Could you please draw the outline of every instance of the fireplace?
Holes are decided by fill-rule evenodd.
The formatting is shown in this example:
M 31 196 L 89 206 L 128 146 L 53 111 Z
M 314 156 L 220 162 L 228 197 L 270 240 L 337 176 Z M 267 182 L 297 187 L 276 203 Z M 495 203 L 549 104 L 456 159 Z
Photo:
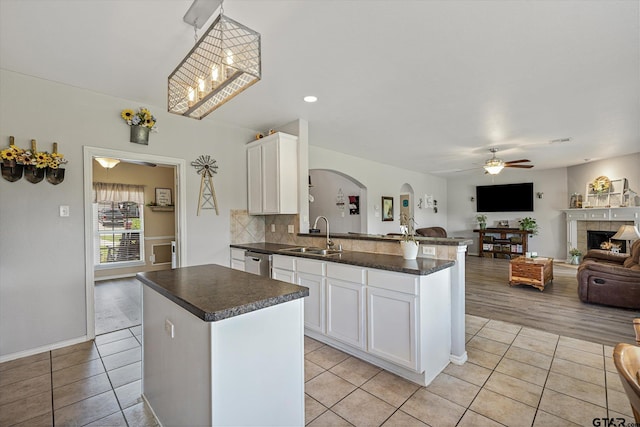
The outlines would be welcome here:
M 626 253 L 626 241 L 612 239 L 610 238 L 616 234 L 616 232 L 609 231 L 601 231 L 587 230 L 587 249 L 601 249 L 601 243 L 609 241 L 616 244 L 620 247 L 620 253 Z

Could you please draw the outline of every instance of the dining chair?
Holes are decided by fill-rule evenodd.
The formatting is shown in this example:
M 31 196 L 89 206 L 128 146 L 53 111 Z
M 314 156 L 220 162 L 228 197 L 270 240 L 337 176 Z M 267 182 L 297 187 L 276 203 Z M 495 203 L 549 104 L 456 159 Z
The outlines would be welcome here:
M 635 420 L 635 422 L 640 424 L 640 347 L 625 343 L 620 343 L 615 346 L 613 354 L 614 363 L 622 382 L 623 387 L 631 405 Z M 634 319 L 634 327 L 636 334 L 636 339 L 640 345 L 640 319 Z

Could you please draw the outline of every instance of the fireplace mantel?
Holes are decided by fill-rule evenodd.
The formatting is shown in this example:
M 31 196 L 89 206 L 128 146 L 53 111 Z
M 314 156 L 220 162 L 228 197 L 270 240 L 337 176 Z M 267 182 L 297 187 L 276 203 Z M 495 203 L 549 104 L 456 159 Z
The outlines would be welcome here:
M 619 207 L 615 208 L 594 208 L 566 209 L 562 211 L 565 212 L 567 222 L 576 221 L 634 221 L 635 225 L 639 225 L 640 219 L 640 207 Z
M 584 221 L 589 222 L 597 221 L 610 222 L 618 222 L 616 221 L 631 223 L 640 228 L 640 207 L 620 207 L 616 208 L 594 208 L 566 209 L 562 211 L 566 214 L 567 228 L 567 260 L 570 257 L 568 251 L 572 248 L 579 248 L 584 245 L 579 244 L 578 239 L 578 222 Z M 586 230 L 583 225 L 581 229 Z

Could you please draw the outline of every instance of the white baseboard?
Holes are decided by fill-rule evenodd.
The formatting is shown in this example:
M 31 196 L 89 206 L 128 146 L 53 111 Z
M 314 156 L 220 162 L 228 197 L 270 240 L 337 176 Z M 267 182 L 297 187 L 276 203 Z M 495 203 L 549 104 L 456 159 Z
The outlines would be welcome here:
M 456 356 L 452 354 L 450 355 L 450 359 L 451 363 L 458 365 L 462 365 L 468 360 L 468 356 L 466 351 L 460 356 Z
M 128 273 L 126 274 L 114 275 L 108 276 L 94 277 L 94 281 L 96 282 L 110 280 L 124 278 L 135 278 L 136 274 L 137 273 Z
M 2 363 L 13 360 L 37 354 L 48 351 L 54 350 L 76 344 L 84 342 L 89 341 L 86 335 L 85 336 L 63 341 L 45 346 L 40 347 L 23 351 L 2 356 L 0 356 L 0 363 Z

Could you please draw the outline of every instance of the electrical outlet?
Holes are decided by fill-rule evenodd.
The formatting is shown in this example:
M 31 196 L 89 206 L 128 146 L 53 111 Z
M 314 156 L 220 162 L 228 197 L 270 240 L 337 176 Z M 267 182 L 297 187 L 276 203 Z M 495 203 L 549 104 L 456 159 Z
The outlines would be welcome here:
M 149 257 L 149 261 L 152 263 L 155 263 L 155 254 L 151 254 Z
M 288 225 L 288 233 L 293 234 L 295 230 L 294 227 L 294 225 Z
M 270 226 L 271 232 L 275 232 L 276 231 L 275 228 L 275 224 L 271 224 L 271 228 Z
M 436 250 L 435 246 L 429 246 L 423 245 L 422 247 L 422 251 L 423 255 L 431 256 L 435 256 L 436 254 Z
M 165 319 L 165 330 L 168 335 L 173 339 L 175 336 L 175 329 L 174 325 L 169 319 Z

